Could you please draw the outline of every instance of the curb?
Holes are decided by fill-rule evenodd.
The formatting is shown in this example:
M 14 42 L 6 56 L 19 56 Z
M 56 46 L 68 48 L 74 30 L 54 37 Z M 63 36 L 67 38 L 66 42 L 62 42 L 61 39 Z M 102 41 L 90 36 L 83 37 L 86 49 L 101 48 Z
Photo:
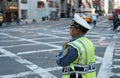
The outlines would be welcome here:
M 29 21 L 23 20 L 19 23 L 15 22 L 7 23 L 3 23 L 2 27 L 1 25 L 2 28 L 14 26 L 18 26 L 19 24 L 19 26 L 23 25 L 27 25 L 36 24 L 48 22 L 57 22 L 55 21 L 61 22 L 67 20 L 71 20 L 71 18 L 61 18 L 58 20 L 51 20 L 39 21 L 34 21 L 36 22 L 32 21 Z

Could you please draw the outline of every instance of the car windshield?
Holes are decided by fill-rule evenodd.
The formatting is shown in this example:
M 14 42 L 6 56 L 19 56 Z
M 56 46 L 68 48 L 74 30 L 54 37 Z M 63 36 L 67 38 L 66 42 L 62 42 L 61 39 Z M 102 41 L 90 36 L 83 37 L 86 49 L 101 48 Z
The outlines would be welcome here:
M 83 12 L 85 13 L 80 13 L 80 16 L 83 17 L 91 17 L 93 15 L 91 13 Z

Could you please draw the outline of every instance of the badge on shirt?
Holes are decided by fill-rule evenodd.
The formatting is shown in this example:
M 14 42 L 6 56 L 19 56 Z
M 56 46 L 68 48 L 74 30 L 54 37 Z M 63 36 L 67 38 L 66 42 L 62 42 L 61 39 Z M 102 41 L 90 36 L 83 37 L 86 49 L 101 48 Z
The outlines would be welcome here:
M 62 56 L 65 56 L 68 52 L 68 48 L 66 48 L 63 53 Z

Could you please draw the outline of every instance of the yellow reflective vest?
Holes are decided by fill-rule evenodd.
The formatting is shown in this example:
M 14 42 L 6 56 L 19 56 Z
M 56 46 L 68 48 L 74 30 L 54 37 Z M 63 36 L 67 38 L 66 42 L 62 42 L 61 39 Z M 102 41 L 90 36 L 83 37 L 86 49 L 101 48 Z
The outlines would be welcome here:
M 93 44 L 89 39 L 84 36 L 79 38 L 74 41 L 68 43 L 68 46 L 71 46 L 75 48 L 76 50 L 77 48 L 78 56 L 70 65 L 63 68 L 63 71 L 62 78 L 70 78 L 70 74 L 72 73 L 76 73 L 81 74 L 82 78 L 96 78 L 95 62 L 96 61 L 95 59 L 95 55 L 94 51 L 95 53 L 95 48 Z

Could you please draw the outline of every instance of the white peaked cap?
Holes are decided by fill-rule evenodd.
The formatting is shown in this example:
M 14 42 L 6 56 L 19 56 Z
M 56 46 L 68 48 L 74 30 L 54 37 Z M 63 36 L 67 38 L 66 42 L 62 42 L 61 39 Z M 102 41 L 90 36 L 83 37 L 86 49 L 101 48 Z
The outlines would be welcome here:
M 88 29 L 88 30 L 92 28 L 83 18 L 81 18 L 79 14 L 75 14 L 73 20 L 81 26 L 82 26 L 87 29 Z

